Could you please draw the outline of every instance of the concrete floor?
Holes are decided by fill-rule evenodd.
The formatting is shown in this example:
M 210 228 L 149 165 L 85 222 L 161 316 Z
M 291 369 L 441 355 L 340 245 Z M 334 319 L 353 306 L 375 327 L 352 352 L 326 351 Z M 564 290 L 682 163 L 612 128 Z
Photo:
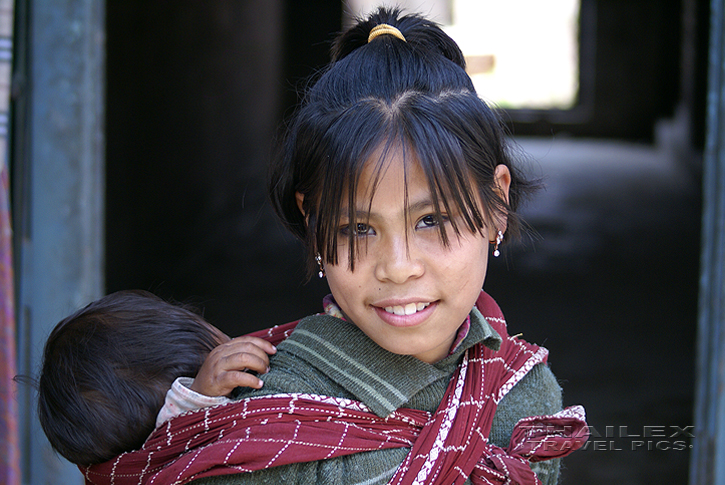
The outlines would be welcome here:
M 692 416 L 700 229 L 700 186 L 698 161 L 671 148 L 616 142 L 571 140 L 518 139 L 532 171 L 543 175 L 546 186 L 522 213 L 538 235 L 534 240 L 512 246 L 491 264 L 485 288 L 497 299 L 508 319 L 510 333 L 523 332 L 525 338 L 550 348 L 550 365 L 564 388 L 564 404 L 584 404 L 594 434 L 588 448 L 564 459 L 563 484 L 686 484 L 692 439 L 678 430 L 694 424 Z

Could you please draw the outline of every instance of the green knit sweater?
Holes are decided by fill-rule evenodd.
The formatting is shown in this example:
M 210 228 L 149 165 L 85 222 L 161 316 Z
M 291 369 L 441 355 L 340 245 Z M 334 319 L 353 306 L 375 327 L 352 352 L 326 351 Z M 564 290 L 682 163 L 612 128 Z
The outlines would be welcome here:
M 271 371 L 262 377 L 265 386 L 260 390 L 245 389 L 238 398 L 289 392 L 327 395 L 363 401 L 376 415 L 385 416 L 401 406 L 433 412 L 441 402 L 449 381 L 465 350 L 480 342 L 494 350 L 500 346 L 501 338 L 475 308 L 471 314 L 471 327 L 463 341 L 451 355 L 432 365 L 411 357 L 390 353 L 377 345 L 353 324 L 328 315 L 313 316 L 302 320 L 290 337 L 278 346 L 278 350 L 271 360 Z M 370 485 L 387 483 L 407 454 L 409 447 L 361 453 L 321 461 L 286 465 L 256 472 L 206 478 L 194 481 L 195 485 L 266 484 Z M 561 409 L 561 390 L 554 376 L 545 364 L 538 364 L 501 401 L 495 414 L 490 435 L 491 442 L 502 447 L 508 446 L 513 427 L 518 420 L 528 416 L 555 413 Z M 544 485 L 555 485 L 558 479 L 559 459 L 531 465 Z

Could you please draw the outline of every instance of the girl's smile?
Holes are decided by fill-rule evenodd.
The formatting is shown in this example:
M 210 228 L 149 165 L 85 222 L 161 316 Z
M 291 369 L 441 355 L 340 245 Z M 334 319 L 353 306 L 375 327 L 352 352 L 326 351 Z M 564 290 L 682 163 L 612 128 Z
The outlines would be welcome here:
M 380 319 L 392 326 L 402 327 L 413 326 L 425 320 L 435 309 L 437 302 L 433 303 L 409 303 L 404 306 L 402 305 L 387 306 L 381 309 L 381 306 L 373 305 Z
M 397 305 L 385 306 L 384 308 L 387 313 L 391 313 L 397 315 L 411 315 L 417 312 L 420 312 L 430 305 L 430 302 L 425 303 L 419 302 L 417 303 L 409 303 L 404 305 Z
M 381 347 L 398 354 L 409 355 L 433 364 L 447 355 L 461 325 L 471 310 L 482 288 L 486 271 L 491 231 L 484 227 L 480 232 L 471 233 L 463 222 L 459 223 L 460 233 L 456 234 L 450 222 L 459 215 L 444 212 L 442 217 L 437 217 L 426 176 L 417 161 L 404 158 L 398 149 L 388 157 L 373 190 L 371 181 L 376 179 L 376 163 L 368 162 L 361 175 L 355 200 L 358 220 L 352 221 L 343 218 L 338 239 L 338 255 L 348 255 L 348 236 L 352 230 L 357 246 L 353 272 L 346 257 L 341 257 L 338 264 L 325 264 L 325 271 L 332 294 L 346 317 Z M 496 182 L 508 190 L 508 170 L 504 166 Z M 450 243 L 446 246 L 441 239 L 439 229 L 440 224 L 445 224 Z

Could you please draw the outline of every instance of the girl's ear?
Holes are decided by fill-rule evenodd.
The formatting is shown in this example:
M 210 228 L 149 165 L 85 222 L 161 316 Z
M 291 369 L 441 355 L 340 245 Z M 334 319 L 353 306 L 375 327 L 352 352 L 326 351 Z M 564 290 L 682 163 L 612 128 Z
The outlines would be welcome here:
M 303 216 L 307 216 L 303 208 L 304 199 L 304 195 L 300 192 L 296 192 L 295 194 L 297 205 L 300 211 L 303 215 Z
M 505 164 L 500 164 L 496 166 L 494 174 L 494 190 L 501 199 L 507 204 L 509 203 L 509 190 L 511 182 L 511 176 L 509 168 Z M 491 231 L 490 237 L 492 241 L 495 239 L 497 230 L 506 233 L 507 223 L 507 218 L 505 213 L 502 212 L 495 215 L 496 223 L 496 231 Z

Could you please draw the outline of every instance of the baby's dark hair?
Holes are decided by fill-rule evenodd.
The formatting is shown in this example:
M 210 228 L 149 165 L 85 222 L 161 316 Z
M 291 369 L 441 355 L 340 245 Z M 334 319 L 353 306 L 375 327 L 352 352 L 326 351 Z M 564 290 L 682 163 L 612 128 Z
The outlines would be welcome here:
M 149 292 L 137 290 L 116 292 L 93 302 L 58 323 L 48 338 L 44 350 L 38 393 L 38 412 L 41 425 L 53 448 L 74 464 L 87 465 L 104 462 L 124 452 L 138 449 L 155 427 L 156 416 L 163 405 L 166 393 L 177 376 L 194 377 L 210 351 L 222 342 L 223 334 L 194 312 L 164 301 Z
M 515 212 L 522 198 L 536 188 L 536 184 L 524 179 L 511 161 L 511 151 L 501 119 L 479 98 L 465 69 L 464 57 L 457 44 L 434 23 L 418 15 L 402 15 L 398 9 L 381 8 L 341 34 L 332 45 L 332 61 L 311 86 L 288 127 L 285 141 L 270 170 L 269 194 L 276 212 L 289 230 L 306 244 L 310 269 L 314 271 L 314 254 L 319 253 L 325 261 L 334 264 L 338 263 L 337 240 L 341 218 L 356 221 L 356 190 L 365 164 L 374 156 L 379 157 L 373 173 L 374 180 L 379 180 L 391 155 L 401 152 L 406 160 L 418 162 L 425 173 L 438 219 L 443 211 L 461 213 L 463 227 L 451 226 L 457 235 L 462 229 L 478 232 L 502 219 L 507 219 L 507 234 L 517 236 L 523 226 Z M 508 201 L 496 188 L 495 168 L 502 164 L 509 168 L 511 179 Z M 393 35 L 380 35 L 368 41 L 371 30 L 382 23 L 398 28 L 405 41 Z M 354 271 L 356 240 L 353 231 L 348 231 L 349 265 Z M 442 243 L 449 244 L 444 225 L 439 225 Z M 297 193 L 303 194 L 303 213 L 298 208 Z

